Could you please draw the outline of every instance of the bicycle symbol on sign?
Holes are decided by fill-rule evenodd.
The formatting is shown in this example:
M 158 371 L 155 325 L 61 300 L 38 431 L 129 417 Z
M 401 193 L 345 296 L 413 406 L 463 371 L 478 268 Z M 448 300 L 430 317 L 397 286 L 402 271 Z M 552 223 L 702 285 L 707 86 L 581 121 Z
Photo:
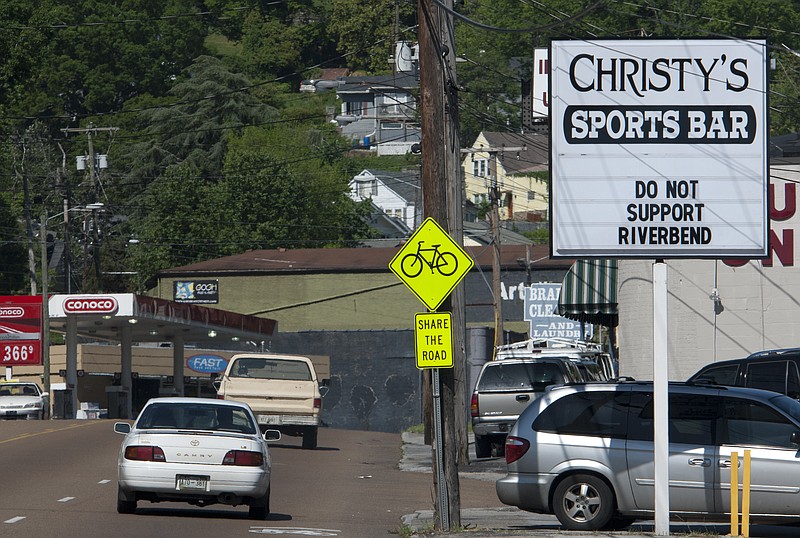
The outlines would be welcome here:
M 401 272 L 408 278 L 414 278 L 420 275 L 423 269 L 423 265 L 427 265 L 430 269 L 432 274 L 436 270 L 441 276 L 451 276 L 456 272 L 458 265 L 457 257 L 452 252 L 443 252 L 439 250 L 440 244 L 434 244 L 427 248 L 422 247 L 424 241 L 419 241 L 416 252 L 405 255 L 401 260 L 400 267 Z M 433 253 L 429 255 L 423 255 L 423 253 Z

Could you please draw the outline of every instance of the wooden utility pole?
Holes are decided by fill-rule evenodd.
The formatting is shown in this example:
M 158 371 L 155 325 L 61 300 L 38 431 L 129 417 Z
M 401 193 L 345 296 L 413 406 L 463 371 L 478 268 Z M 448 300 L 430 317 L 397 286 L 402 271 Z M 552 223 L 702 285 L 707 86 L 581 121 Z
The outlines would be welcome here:
M 449 205 L 447 173 L 448 154 L 446 150 L 447 134 L 452 135 L 452 129 L 445 126 L 453 117 L 445 117 L 445 94 L 444 61 L 451 53 L 452 41 L 446 50 L 442 38 L 447 28 L 442 10 L 431 0 L 418 0 L 420 83 L 420 112 L 422 132 L 422 180 L 424 217 L 433 217 L 445 230 L 452 231 L 454 217 L 448 209 Z M 432 459 L 443 467 L 434 471 L 436 492 L 434 507 L 436 525 L 439 530 L 447 531 L 452 526 L 460 527 L 460 494 L 457 463 L 457 443 L 455 435 L 455 378 L 454 369 L 442 368 L 438 376 L 440 386 L 431 388 L 440 390 L 442 414 L 442 439 L 437 443 L 443 451 Z M 440 309 L 452 311 L 452 299 L 446 299 Z M 457 411 L 465 414 L 465 407 Z M 461 237 L 453 236 L 460 242 Z
M 501 269 L 501 256 L 499 226 L 499 216 L 500 195 L 497 177 L 497 152 L 490 152 L 490 180 L 489 197 L 491 205 L 490 222 L 492 241 L 493 260 L 492 271 L 493 308 L 494 312 L 495 335 L 494 342 L 495 349 L 504 343 L 503 335 L 502 298 Z
M 84 246 L 84 274 L 82 292 L 97 292 L 102 291 L 102 274 L 100 264 L 100 251 L 97 214 L 94 210 L 91 215 L 91 224 L 92 230 L 91 237 L 85 229 L 86 235 Z M 92 135 L 101 132 L 115 133 L 119 128 L 115 127 L 97 127 L 91 125 L 85 128 L 67 128 L 61 129 L 65 134 L 74 133 L 83 133 L 87 134 L 88 152 L 86 159 L 86 164 L 90 181 L 94 195 L 91 203 L 99 203 L 102 186 L 100 182 L 100 174 L 96 159 L 93 143 Z M 69 207 L 65 202 L 65 230 L 69 227 L 68 221 Z M 89 248 L 91 244 L 91 265 L 89 255 Z M 84 220 L 86 226 L 88 216 Z M 94 272 L 90 271 L 93 266 Z
M 489 215 L 493 250 L 492 281 L 493 302 L 495 329 L 495 347 L 504 344 L 503 337 L 502 298 L 500 256 L 501 252 L 499 207 L 501 198 L 497 175 L 497 155 L 506 152 L 516 152 L 525 151 L 527 147 L 502 147 L 474 148 L 464 149 L 461 153 L 489 153 L 489 176 L 490 183 L 488 195 L 491 206 Z
M 453 16 L 448 12 L 443 15 L 444 21 L 441 34 L 443 47 L 445 136 L 444 134 L 446 160 L 448 231 L 450 236 L 463 248 L 463 227 L 464 181 L 461 163 L 460 122 L 458 102 L 458 87 L 456 69 L 456 48 L 454 31 Z M 453 376 L 454 380 L 454 437 L 452 441 L 457 451 L 457 465 L 469 465 L 468 434 L 468 401 L 467 384 L 465 295 L 463 285 L 458 285 L 450 295 L 452 314 L 452 334 L 454 358 Z M 452 10 L 454 0 L 447 0 L 443 3 Z

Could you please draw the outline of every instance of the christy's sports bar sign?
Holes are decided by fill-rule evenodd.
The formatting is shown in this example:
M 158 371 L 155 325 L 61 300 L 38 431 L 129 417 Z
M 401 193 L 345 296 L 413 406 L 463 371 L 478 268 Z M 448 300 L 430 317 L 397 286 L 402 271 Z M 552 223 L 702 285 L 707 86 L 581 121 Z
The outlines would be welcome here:
M 11 367 L 16 366 L 41 364 L 41 348 L 42 296 L 0 296 L 0 366 Z
M 768 250 L 767 190 L 768 186 L 767 47 L 764 40 L 693 39 L 687 40 L 651 40 L 552 41 L 550 50 L 551 82 L 551 252 L 554 257 L 743 258 L 766 257 Z

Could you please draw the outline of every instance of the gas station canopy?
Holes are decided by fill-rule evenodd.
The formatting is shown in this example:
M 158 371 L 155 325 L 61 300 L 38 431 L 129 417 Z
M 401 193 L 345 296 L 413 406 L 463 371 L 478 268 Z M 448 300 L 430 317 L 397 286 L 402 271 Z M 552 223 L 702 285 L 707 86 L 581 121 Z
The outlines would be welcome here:
M 58 332 L 67 333 L 67 317 L 71 317 L 76 327 L 78 336 L 109 341 L 121 341 L 122 330 L 129 331 L 131 342 L 173 342 L 177 340 L 187 344 L 202 344 L 208 347 L 235 347 L 236 341 L 261 340 L 272 335 L 276 328 L 277 321 L 202 306 L 131 294 L 91 294 L 81 295 L 51 295 L 48 305 L 50 329 Z

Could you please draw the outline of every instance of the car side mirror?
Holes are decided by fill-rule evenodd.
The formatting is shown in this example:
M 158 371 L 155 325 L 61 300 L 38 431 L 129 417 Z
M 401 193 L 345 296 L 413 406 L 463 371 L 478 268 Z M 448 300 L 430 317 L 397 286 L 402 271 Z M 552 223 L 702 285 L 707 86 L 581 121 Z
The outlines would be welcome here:
M 328 385 L 324 385 L 319 387 L 320 396 L 324 398 L 325 396 L 328 392 L 330 387 L 326 386 Z
M 50 396 L 49 392 L 43 392 L 39 395 L 43 398 L 46 398 Z
M 212 380 L 212 387 L 217 391 L 219 391 L 221 384 L 221 380 L 217 379 L 216 378 L 213 382 Z
M 122 434 L 126 434 L 130 433 L 131 429 L 131 425 L 129 423 L 123 422 L 116 422 L 114 425 L 114 432 L 117 433 Z
M 267 429 L 263 435 L 265 440 L 269 442 L 272 441 L 276 441 L 280 440 L 282 435 L 279 430 L 271 429 Z

